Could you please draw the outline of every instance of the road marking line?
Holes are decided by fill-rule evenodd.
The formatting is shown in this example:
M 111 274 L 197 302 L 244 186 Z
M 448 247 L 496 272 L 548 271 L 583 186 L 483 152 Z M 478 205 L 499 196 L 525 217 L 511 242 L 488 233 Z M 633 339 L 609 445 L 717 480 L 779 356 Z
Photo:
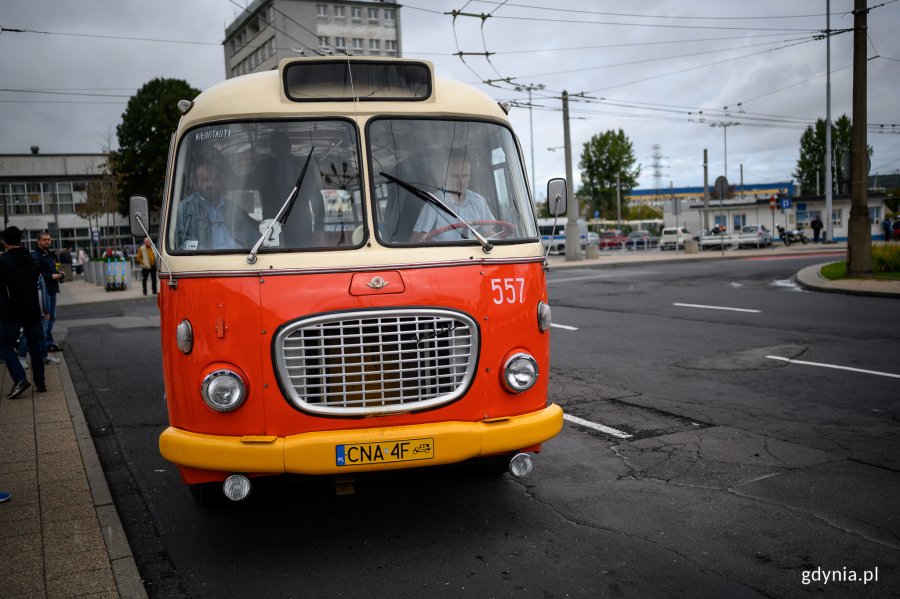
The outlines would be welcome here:
M 576 327 L 572 326 L 553 323 L 552 322 L 551 327 L 558 328 L 566 330 L 575 331 L 580 330 Z
M 564 420 L 574 424 L 586 427 L 618 438 L 626 439 L 633 438 L 630 434 L 599 424 L 574 416 L 568 414 L 564 414 Z
M 844 370 L 861 373 L 896 378 L 900 378 L 900 374 L 896 374 L 870 370 L 856 368 L 829 364 L 798 360 L 784 357 L 770 355 L 765 358 L 782 361 L 792 364 L 815 366 L 834 369 Z
M 682 303 L 673 303 L 674 306 L 719 310 L 742 312 L 751 313 L 761 313 L 761 310 L 726 307 L 694 304 Z
M 602 279 L 617 278 L 633 276 L 640 274 L 641 276 L 646 275 L 659 274 L 655 271 L 642 271 L 638 274 L 635 270 L 634 271 L 626 272 L 611 274 L 593 275 L 573 276 L 561 278 L 548 278 L 547 283 L 549 284 L 566 282 Z

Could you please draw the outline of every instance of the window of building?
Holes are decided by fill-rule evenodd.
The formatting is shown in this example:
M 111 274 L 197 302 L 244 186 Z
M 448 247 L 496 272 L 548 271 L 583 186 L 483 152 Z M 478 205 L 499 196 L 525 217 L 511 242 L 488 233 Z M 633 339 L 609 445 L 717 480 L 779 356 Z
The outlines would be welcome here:
M 395 26 L 395 14 L 393 9 L 383 9 L 383 18 L 386 26 L 392 27 Z
M 351 7 L 351 19 L 354 21 L 361 21 L 362 10 L 361 7 Z
M 345 6 L 334 6 L 333 9 L 335 18 L 342 20 L 346 18 L 345 10 Z
M 377 23 L 378 19 L 378 8 L 367 8 L 368 21 L 371 23 Z
M 319 36 L 319 44 L 320 48 L 326 48 L 330 47 L 330 40 L 328 36 Z
M 874 225 L 878 225 L 882 222 L 881 210 L 881 206 L 868 206 L 870 222 Z
M 320 19 L 327 19 L 328 15 L 328 6 L 323 4 L 317 4 L 317 17 Z
M 66 183 L 57 183 L 57 192 L 56 194 L 59 208 L 59 213 L 74 213 L 74 207 L 73 184 L 70 182 Z
M 397 44 L 396 40 L 385 40 L 385 50 L 396 53 L 397 49 Z
M 352 46 L 354 50 L 363 50 L 363 39 L 361 38 L 353 38 L 352 42 L 353 46 Z
M 842 219 L 843 209 L 832 209 L 832 221 L 833 227 L 843 227 L 843 217 Z
M 806 203 L 797 202 L 796 207 L 796 221 L 805 223 L 809 221 L 808 207 Z
M 369 42 L 369 50 L 372 51 L 380 51 L 380 40 L 374 39 L 370 39 Z
M 342 37 L 336 37 L 335 40 L 335 47 L 341 49 L 345 49 L 346 47 L 346 38 Z

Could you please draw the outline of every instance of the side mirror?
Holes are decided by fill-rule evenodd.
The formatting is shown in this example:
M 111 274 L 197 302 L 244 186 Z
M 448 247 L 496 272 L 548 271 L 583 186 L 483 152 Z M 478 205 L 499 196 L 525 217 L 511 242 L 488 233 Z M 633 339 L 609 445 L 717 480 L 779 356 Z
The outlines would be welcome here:
M 548 181 L 547 194 L 549 212 L 551 217 L 560 216 L 565 216 L 567 212 L 567 186 L 565 178 L 555 178 Z
M 129 219 L 131 235 L 142 239 L 149 234 L 148 230 L 149 226 L 149 220 L 148 199 L 143 196 L 131 196 L 129 203 Z

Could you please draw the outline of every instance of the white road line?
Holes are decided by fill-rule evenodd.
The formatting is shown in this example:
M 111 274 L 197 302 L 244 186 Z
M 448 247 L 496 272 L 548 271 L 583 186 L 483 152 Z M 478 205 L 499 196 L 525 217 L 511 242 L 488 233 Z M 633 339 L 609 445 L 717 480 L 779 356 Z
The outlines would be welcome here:
M 798 360 L 784 357 L 770 355 L 765 358 L 782 361 L 794 364 L 813 366 L 835 369 L 844 370 L 861 373 L 896 378 L 900 378 L 900 374 L 896 374 L 883 372 L 836 365 Z
M 697 308 L 717 310 L 734 311 L 738 312 L 755 313 L 761 313 L 761 310 L 727 307 L 682 303 L 673 303 L 674 306 Z
M 568 414 L 564 414 L 564 420 L 574 424 L 586 427 L 618 438 L 625 439 L 632 438 L 632 435 L 626 433 L 618 430 L 574 416 Z
M 572 326 L 553 323 L 551 323 L 551 327 L 558 328 L 566 330 L 575 331 L 580 330 L 576 327 Z
M 580 281 L 602 279 L 617 278 L 633 276 L 639 273 L 635 271 L 630 271 L 611 274 L 593 275 L 573 276 L 561 278 L 548 278 L 547 283 L 550 284 L 565 282 Z M 640 276 L 646 275 L 659 274 L 655 271 L 641 271 Z

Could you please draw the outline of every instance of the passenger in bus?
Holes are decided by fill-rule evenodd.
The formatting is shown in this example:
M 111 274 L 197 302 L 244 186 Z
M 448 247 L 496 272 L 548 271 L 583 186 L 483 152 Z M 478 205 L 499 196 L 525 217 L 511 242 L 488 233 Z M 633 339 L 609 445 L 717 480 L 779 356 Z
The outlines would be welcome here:
M 176 249 L 189 251 L 198 250 L 243 249 L 252 247 L 260 235 L 256 222 L 240 207 L 226 198 L 225 187 L 225 176 L 226 168 L 221 156 L 211 151 L 203 151 L 197 158 L 191 179 L 192 193 L 179 204 L 176 232 Z
M 438 195 L 461 219 L 469 223 L 476 221 L 493 221 L 494 217 L 484 197 L 468 188 L 471 176 L 471 165 L 467 158 L 455 154 L 450 159 L 442 198 Z M 437 230 L 455 222 L 451 215 L 432 204 L 424 205 L 414 226 L 411 241 L 418 242 L 426 239 L 433 230 Z M 462 226 L 434 235 L 431 239 L 444 241 L 471 238 L 471 233 L 466 226 Z
M 306 158 L 305 152 L 302 156 L 295 156 L 292 152 L 290 137 L 283 131 L 274 131 L 269 137 L 269 154 L 258 159 L 256 165 L 250 175 L 250 179 L 259 192 L 263 210 L 263 220 L 275 218 L 295 185 Z M 323 187 L 314 155 L 303 181 L 288 221 L 283 228 L 286 247 L 309 247 L 322 244 L 321 233 L 324 226 L 324 201 L 321 191 Z

